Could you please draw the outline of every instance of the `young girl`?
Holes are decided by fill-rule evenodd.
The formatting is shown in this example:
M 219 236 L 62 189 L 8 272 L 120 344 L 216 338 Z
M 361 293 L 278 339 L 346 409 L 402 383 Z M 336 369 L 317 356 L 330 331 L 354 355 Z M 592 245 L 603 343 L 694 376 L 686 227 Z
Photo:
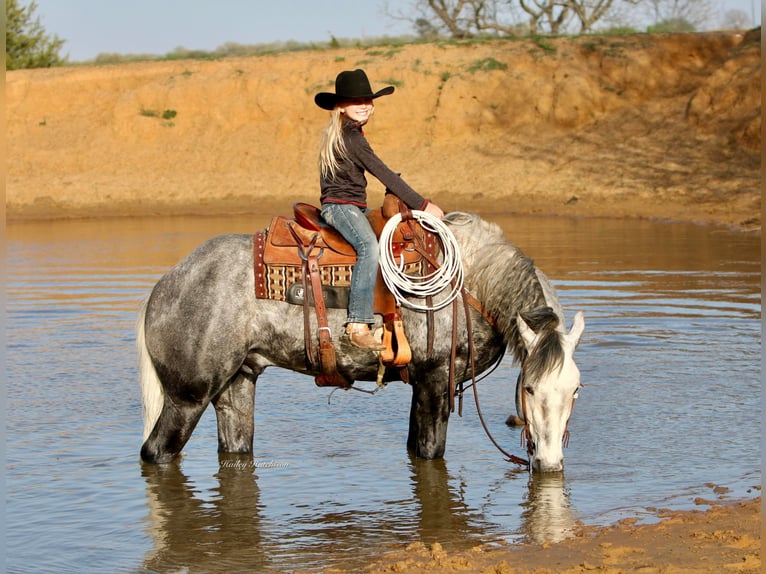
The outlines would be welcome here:
M 325 221 L 343 235 L 356 250 L 357 260 L 353 270 L 346 327 L 346 334 L 352 344 L 365 349 L 379 350 L 383 348 L 373 337 L 370 327 L 375 321 L 373 313 L 373 292 L 378 270 L 378 245 L 376 236 L 364 214 L 368 211 L 365 172 L 372 174 L 411 209 L 422 210 L 441 219 L 445 215 L 437 205 L 425 199 L 379 159 L 365 138 L 362 128 L 369 120 L 374 110 L 373 99 L 394 93 L 394 86 L 389 86 L 373 93 L 368 78 L 362 69 L 340 72 L 335 81 L 335 93 L 322 92 L 315 95 L 315 103 L 321 108 L 332 112 L 330 120 L 323 134 L 319 156 L 322 216 Z

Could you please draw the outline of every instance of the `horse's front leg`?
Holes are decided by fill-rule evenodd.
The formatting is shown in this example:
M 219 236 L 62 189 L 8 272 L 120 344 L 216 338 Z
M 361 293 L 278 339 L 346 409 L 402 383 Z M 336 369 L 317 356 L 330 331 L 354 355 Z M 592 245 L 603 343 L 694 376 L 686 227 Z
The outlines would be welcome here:
M 254 424 L 255 376 L 240 372 L 225 389 L 213 399 L 213 404 L 216 412 L 218 432 L 218 453 L 224 453 L 251 454 L 253 450 Z
M 412 397 L 407 448 L 417 458 L 431 459 L 442 458 L 445 452 L 448 421 L 450 413 L 448 376 L 441 369 L 437 368 L 412 379 Z

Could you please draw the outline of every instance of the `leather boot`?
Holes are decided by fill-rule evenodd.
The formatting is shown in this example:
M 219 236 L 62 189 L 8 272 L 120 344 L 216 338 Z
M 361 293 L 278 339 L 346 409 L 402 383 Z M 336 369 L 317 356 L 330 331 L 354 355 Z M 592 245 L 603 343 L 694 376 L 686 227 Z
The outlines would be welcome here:
M 355 346 L 364 349 L 379 351 L 385 349 L 385 346 L 377 341 L 374 337 L 368 325 L 364 323 L 349 323 L 346 327 L 346 334 L 350 342 Z

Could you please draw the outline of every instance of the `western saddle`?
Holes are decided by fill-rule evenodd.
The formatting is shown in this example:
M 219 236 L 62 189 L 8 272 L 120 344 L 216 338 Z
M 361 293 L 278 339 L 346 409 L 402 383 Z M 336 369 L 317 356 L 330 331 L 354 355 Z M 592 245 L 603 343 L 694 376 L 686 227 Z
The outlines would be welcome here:
M 318 208 L 307 203 L 296 203 L 293 207 L 293 218 L 274 216 L 269 227 L 254 234 L 254 256 L 255 294 L 257 298 L 279 300 L 304 305 L 304 337 L 307 361 L 311 368 L 319 372 L 315 379 L 317 386 L 350 387 L 353 383 L 337 371 L 335 351 L 327 319 L 327 307 L 346 308 L 353 265 L 356 261 L 356 252 L 340 233 L 323 221 Z M 398 212 L 402 216 L 391 242 L 393 255 L 402 262 L 406 273 L 416 275 L 429 272 L 436 260 L 436 235 L 424 229 L 412 218 L 410 210 L 393 194 L 387 193 L 382 208 L 368 211 L 367 216 L 375 233 L 379 236 L 388 219 Z M 403 380 L 407 380 L 406 366 L 411 361 L 411 350 L 404 331 L 400 307 L 379 272 L 374 291 L 374 313 L 383 315 L 383 349 L 379 356 L 381 367 L 398 367 Z M 318 351 L 315 355 L 310 316 L 311 305 L 316 315 Z

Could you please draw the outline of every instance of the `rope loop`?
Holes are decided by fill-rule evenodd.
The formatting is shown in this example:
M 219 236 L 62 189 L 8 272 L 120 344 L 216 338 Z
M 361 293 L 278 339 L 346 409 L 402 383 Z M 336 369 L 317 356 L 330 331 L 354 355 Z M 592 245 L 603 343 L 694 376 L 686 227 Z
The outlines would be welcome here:
M 463 282 L 463 267 L 457 242 L 451 230 L 438 218 L 424 211 L 411 210 L 412 217 L 425 229 L 437 235 L 442 243 L 442 264 L 426 275 L 409 275 L 404 272 L 405 263 L 402 255 L 397 259 L 393 252 L 392 237 L 402 219 L 401 213 L 394 214 L 388 221 L 381 232 L 379 245 L 380 267 L 383 279 L 398 303 L 411 309 L 421 311 L 438 310 L 452 302 L 462 290 Z M 430 305 L 422 302 L 413 301 L 407 298 L 425 299 L 446 291 L 447 287 L 451 289 L 448 296 Z

